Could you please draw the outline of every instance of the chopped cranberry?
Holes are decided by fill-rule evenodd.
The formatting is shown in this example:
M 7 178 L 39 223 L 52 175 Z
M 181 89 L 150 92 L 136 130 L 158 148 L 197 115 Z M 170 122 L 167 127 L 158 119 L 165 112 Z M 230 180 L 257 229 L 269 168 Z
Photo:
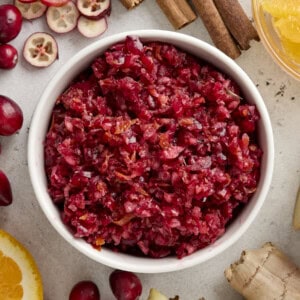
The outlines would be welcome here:
M 53 200 L 63 212 L 63 221 L 74 230 L 75 236 L 81 237 L 98 249 L 104 246 L 119 251 L 158 258 L 174 254 L 179 258 L 190 254 L 212 243 L 224 233 L 228 224 L 251 198 L 258 184 L 262 151 L 257 142 L 257 123 L 259 116 L 256 108 L 247 102 L 236 83 L 226 75 L 207 63 L 166 43 L 156 42 L 143 43 L 136 37 L 127 37 L 125 42 L 114 45 L 95 60 L 89 68 L 77 77 L 57 100 L 53 113 L 51 125 L 45 141 L 45 158 L 49 192 Z

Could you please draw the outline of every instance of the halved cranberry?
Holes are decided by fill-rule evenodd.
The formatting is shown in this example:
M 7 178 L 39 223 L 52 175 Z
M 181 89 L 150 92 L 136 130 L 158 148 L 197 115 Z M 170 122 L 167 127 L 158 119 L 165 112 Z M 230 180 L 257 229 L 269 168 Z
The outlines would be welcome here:
M 77 27 L 79 32 L 84 36 L 88 38 L 94 38 L 99 36 L 104 33 L 107 29 L 107 22 L 105 17 L 102 18 L 97 20 L 90 19 L 82 15 L 81 15 L 78 20 Z
M 100 19 L 100 18 L 110 14 L 111 8 L 111 1 L 109 0 L 77 0 L 77 7 L 81 14 L 91 19 Z
M 41 0 L 42 3 L 48 6 L 55 6 L 57 7 L 62 6 L 68 3 L 69 2 L 71 1 L 69 0 Z
M 22 3 L 33 3 L 39 1 L 37 0 L 18 0 Z
M 65 5 L 58 7 L 49 7 L 46 13 L 46 18 L 49 28 L 55 32 L 60 33 L 65 33 L 70 31 L 77 27 L 77 20 L 79 16 L 79 14 L 78 10 L 76 6 L 73 2 L 70 2 Z
M 24 58 L 33 66 L 38 67 L 46 67 L 52 64 L 58 57 L 58 47 L 55 38 L 49 34 L 44 32 L 37 32 L 29 36 L 24 44 L 23 53 Z
M 20 11 L 24 19 L 29 20 L 36 19 L 42 16 L 46 11 L 48 7 L 39 1 L 29 2 L 23 2 L 19 0 L 15 0 L 15 2 L 14 2 L 16 6 Z

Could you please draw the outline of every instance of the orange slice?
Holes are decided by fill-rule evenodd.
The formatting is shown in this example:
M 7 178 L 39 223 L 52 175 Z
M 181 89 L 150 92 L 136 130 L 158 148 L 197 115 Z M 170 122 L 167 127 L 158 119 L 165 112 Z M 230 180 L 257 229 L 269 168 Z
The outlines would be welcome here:
M 42 280 L 36 264 L 30 253 L 16 239 L 6 232 L 0 229 L 0 300 L 43 300 L 43 295 Z
M 283 48 L 285 51 L 295 63 L 300 64 L 300 50 L 299 52 L 300 47 L 300 43 L 294 43 L 289 40 L 283 38 L 281 41 Z
M 290 16 L 289 17 L 280 19 L 275 22 L 275 26 L 279 32 L 282 37 L 289 40 L 294 43 L 300 43 L 300 17 Z M 299 47 L 298 52 L 300 52 L 300 48 Z
M 261 4 L 264 11 L 265 11 L 272 15 L 273 17 L 278 18 L 284 18 L 292 15 L 293 16 L 300 16 L 300 1 L 298 0 L 262 0 Z

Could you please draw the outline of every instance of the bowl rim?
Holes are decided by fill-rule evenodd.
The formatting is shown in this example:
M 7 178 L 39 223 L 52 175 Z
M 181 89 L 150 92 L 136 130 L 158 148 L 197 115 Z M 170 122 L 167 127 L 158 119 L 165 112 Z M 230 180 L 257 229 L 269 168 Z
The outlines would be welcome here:
M 28 165 L 30 177 L 34 192 L 40 206 L 47 219 L 56 230 L 65 240 L 79 251 L 94 261 L 101 263 L 112 268 L 141 273 L 161 273 L 181 270 L 194 266 L 210 259 L 221 253 L 236 242 L 246 231 L 257 215 L 261 208 L 267 195 L 271 182 L 274 165 L 274 143 L 271 123 L 267 109 L 255 85 L 239 65 L 221 51 L 209 44 L 199 39 L 181 33 L 162 30 L 135 30 L 116 34 L 109 36 L 95 42 L 84 48 L 71 58 L 59 69 L 47 85 L 33 114 L 30 127 L 27 147 Z M 176 44 L 174 41 L 185 45 L 187 52 L 189 48 L 202 49 L 207 55 L 211 55 L 212 61 L 218 60 L 227 66 L 231 72 L 236 73 L 244 84 L 251 92 L 260 114 L 262 118 L 263 127 L 266 132 L 267 153 L 265 161 L 266 168 L 264 176 L 264 181 L 260 188 L 260 193 L 246 218 L 238 220 L 239 226 L 230 236 L 226 236 L 226 232 L 222 237 L 212 244 L 192 254 L 181 259 L 174 257 L 169 257 L 158 259 L 140 257 L 136 257 L 122 253 L 117 253 L 120 259 L 116 259 L 116 253 L 106 249 L 99 251 L 95 250 L 91 245 L 81 239 L 76 239 L 70 232 L 60 219 L 59 214 L 46 190 L 45 175 L 42 171 L 41 167 L 44 163 L 43 155 L 39 152 L 43 146 L 44 140 L 39 140 L 38 136 L 45 137 L 41 132 L 41 128 L 40 124 L 45 118 L 45 108 L 52 91 L 74 65 L 79 62 L 85 57 L 90 56 L 98 49 L 106 49 L 111 45 L 124 40 L 127 35 L 137 35 L 143 40 L 158 40 Z M 69 81 L 63 86 L 66 87 Z M 100 51 L 98 55 L 103 54 Z M 222 240 L 223 236 L 227 237 Z M 54 98 L 52 106 L 54 106 Z
M 276 51 L 274 45 L 274 41 L 268 38 L 268 33 L 267 35 L 266 29 L 267 25 L 262 23 L 261 18 L 264 13 L 260 4 L 261 0 L 253 0 L 251 1 L 252 7 L 252 12 L 255 25 L 262 42 L 265 48 L 270 55 L 273 59 L 279 66 L 282 70 L 295 79 L 299 81 L 300 79 L 300 73 L 295 70 L 287 63 L 285 61 L 281 54 L 281 51 Z

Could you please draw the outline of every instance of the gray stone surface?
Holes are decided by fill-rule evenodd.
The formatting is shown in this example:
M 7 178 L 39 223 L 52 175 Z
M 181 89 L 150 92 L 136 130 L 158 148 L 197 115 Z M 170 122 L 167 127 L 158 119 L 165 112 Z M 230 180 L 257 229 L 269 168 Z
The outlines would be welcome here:
M 265 241 L 272 241 L 287 253 L 300 265 L 300 233 L 292 230 L 291 221 L 296 193 L 299 185 L 300 169 L 300 84 L 282 71 L 272 60 L 266 52 L 261 43 L 253 42 L 251 49 L 245 52 L 236 61 L 248 74 L 257 86 L 263 97 L 270 114 L 275 138 L 275 169 L 270 191 L 262 209 L 254 222 L 243 236 L 232 246 L 223 253 L 207 262 L 183 271 L 163 274 L 139 274 L 143 284 L 144 291 L 141 299 L 145 299 L 150 287 L 156 287 L 169 296 L 177 294 L 181 295 L 181 300 L 196 300 L 203 296 L 208 300 L 229 300 L 242 299 L 229 287 L 222 272 L 232 262 L 237 259 L 244 248 L 260 247 Z M 0 227 L 10 232 L 28 248 L 36 259 L 43 277 L 45 300 L 67 300 L 71 288 L 78 280 L 89 279 L 94 280 L 98 285 L 104 300 L 114 299 L 107 280 L 112 270 L 87 258 L 69 245 L 51 226 L 42 212 L 35 197 L 28 174 L 26 146 L 31 117 L 42 93 L 50 79 L 67 60 L 77 52 L 97 39 L 86 39 L 76 31 L 62 35 L 54 34 L 59 46 L 59 60 L 47 69 L 34 69 L 21 58 L 16 68 L 10 71 L 0 71 L 0 93 L 10 97 L 20 104 L 24 113 L 24 125 L 19 134 L 9 137 L 0 137 L 2 152 L 0 156 L 0 167 L 10 178 L 14 196 L 14 203 L 8 207 L 0 207 Z M 126 11 L 118 0 L 112 0 L 112 14 L 108 20 L 109 26 L 104 36 L 108 36 L 123 31 L 139 29 L 157 29 L 174 30 L 159 9 L 154 0 L 146 0 L 137 8 L 131 11 Z M 38 31 L 50 32 L 43 18 L 30 22 L 24 22 L 21 33 L 12 43 L 21 52 L 25 39 L 32 33 Z M 180 31 L 212 43 L 199 17 L 197 20 Z M 250 17 L 251 9 L 250 1 L 242 0 L 241 2 Z M 1 3 L 9 3 L 9 0 L 1 0 Z

